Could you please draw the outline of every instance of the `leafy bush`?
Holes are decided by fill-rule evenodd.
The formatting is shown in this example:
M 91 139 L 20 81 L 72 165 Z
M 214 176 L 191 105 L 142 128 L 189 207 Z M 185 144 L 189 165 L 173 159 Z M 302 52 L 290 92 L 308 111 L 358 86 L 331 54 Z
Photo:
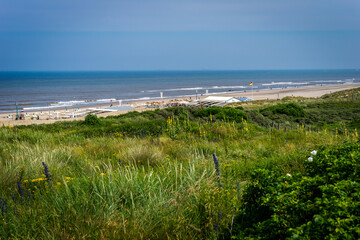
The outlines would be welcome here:
M 251 111 L 246 111 L 246 113 L 248 117 L 249 121 L 253 122 L 251 123 L 256 123 L 257 125 L 262 126 L 270 125 L 272 121 L 269 119 L 265 117 L 260 113 L 259 112 L 254 110 L 249 110 Z
M 293 103 L 287 103 L 283 104 L 277 104 L 277 105 L 265 108 L 260 111 L 262 113 L 265 115 L 269 115 L 270 114 L 265 114 L 270 112 L 274 114 L 283 114 L 294 117 L 304 117 L 306 116 L 306 112 L 304 110 L 299 104 Z
M 240 106 L 235 107 L 236 109 L 241 110 L 243 111 L 244 109 L 244 107 Z
M 85 125 L 100 125 L 101 121 L 100 123 L 100 120 L 97 116 L 97 115 L 90 114 L 86 116 L 84 122 Z
M 247 120 L 247 114 L 237 108 L 229 107 L 224 107 L 212 106 L 210 107 L 201 109 L 194 113 L 194 117 L 195 116 L 203 118 L 209 118 L 210 115 L 214 116 L 216 119 L 230 121 L 242 122 L 243 120 Z
M 196 117 L 200 117 L 205 118 L 203 117 L 208 117 L 211 115 L 209 114 L 214 115 L 215 115 L 221 112 L 222 111 L 222 107 L 214 106 L 210 106 L 212 107 L 204 108 L 203 108 L 198 111 L 194 114 Z
M 292 176 L 288 174 L 284 176 L 272 171 L 261 169 L 254 172 L 243 196 L 243 202 L 239 214 L 235 219 L 234 233 L 237 239 L 251 238 L 266 239 L 283 239 L 287 238 L 296 239 L 360 239 L 360 147 L 356 144 L 346 144 L 334 150 L 321 151 L 310 161 L 305 161 L 305 173 Z
M 247 120 L 247 115 L 242 111 L 235 108 L 229 107 L 224 107 L 219 113 L 215 114 L 215 116 L 216 118 L 229 121 L 242 122 L 243 120 Z

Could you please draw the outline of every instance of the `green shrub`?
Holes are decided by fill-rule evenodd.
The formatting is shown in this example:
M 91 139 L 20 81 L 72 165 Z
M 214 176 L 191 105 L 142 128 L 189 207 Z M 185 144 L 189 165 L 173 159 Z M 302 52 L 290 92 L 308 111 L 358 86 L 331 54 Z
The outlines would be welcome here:
M 213 106 L 206 108 L 202 108 L 196 112 L 195 112 L 194 116 L 198 117 L 205 118 L 210 116 L 210 114 L 213 115 L 215 115 L 221 112 L 222 111 L 222 107 L 214 106 Z
M 256 170 L 252 175 L 251 181 L 246 188 L 243 197 L 243 202 L 239 214 L 235 219 L 234 233 L 237 239 L 251 238 L 264 239 L 283 239 L 287 238 L 296 239 L 359 239 L 360 235 L 360 147 L 356 144 L 347 144 L 334 150 L 321 151 L 310 161 L 305 161 L 305 173 L 292 176 L 262 169 Z
M 236 108 L 230 107 L 224 107 L 212 106 L 208 108 L 205 108 L 201 109 L 193 114 L 195 116 L 203 118 L 209 118 L 211 114 L 214 117 L 219 120 L 231 121 L 242 122 L 243 120 L 247 120 L 247 114 L 242 111 Z
M 224 107 L 221 111 L 214 115 L 218 119 L 229 121 L 242 122 L 243 120 L 247 120 L 247 115 L 242 111 L 235 108 L 229 107 Z
M 85 125 L 100 125 L 101 121 L 100 120 L 97 116 L 97 115 L 90 114 L 86 116 L 84 122 Z
M 246 111 L 246 113 L 248 117 L 249 121 L 253 122 L 251 123 L 256 123 L 257 125 L 265 127 L 265 126 L 270 125 L 272 121 L 269 119 L 265 117 L 260 113 L 258 111 L 252 110 L 250 111 Z
M 283 104 L 277 104 L 277 105 L 265 108 L 260 111 L 263 115 L 269 115 L 269 111 L 270 112 L 274 114 L 283 114 L 294 117 L 304 117 L 306 116 L 306 112 L 304 110 L 299 104 L 293 103 L 287 103 Z

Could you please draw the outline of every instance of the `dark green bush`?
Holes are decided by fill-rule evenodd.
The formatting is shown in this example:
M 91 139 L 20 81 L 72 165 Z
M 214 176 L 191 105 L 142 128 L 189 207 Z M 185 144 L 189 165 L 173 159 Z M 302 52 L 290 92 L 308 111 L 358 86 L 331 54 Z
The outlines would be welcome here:
M 107 128 L 106 131 L 111 133 L 120 132 L 126 135 L 131 136 L 140 136 L 138 135 L 145 136 L 154 136 L 159 134 L 162 132 L 166 125 L 166 121 L 164 120 L 149 120 L 151 121 L 133 122 L 119 125 Z
M 306 116 L 306 112 L 304 110 L 299 104 L 293 103 L 286 103 L 284 104 L 277 104 L 277 105 L 265 108 L 260 111 L 263 115 L 269 115 L 266 113 L 272 112 L 270 113 L 277 114 L 283 114 L 294 117 L 304 117 Z
M 247 120 L 247 114 L 242 111 L 236 108 L 230 107 L 224 107 L 212 106 L 207 108 L 203 108 L 194 113 L 194 116 L 207 119 L 212 115 L 214 120 L 220 120 L 231 121 L 242 122 L 242 120 Z
M 215 115 L 221 112 L 222 111 L 222 107 L 214 106 L 213 106 L 206 108 L 202 108 L 198 110 L 198 111 L 194 113 L 194 116 L 198 117 L 205 118 L 210 116 L 210 114 L 213 115 Z
M 247 116 L 249 121 L 251 121 L 251 122 L 264 127 L 271 124 L 272 121 L 269 119 L 265 117 L 260 113 L 258 111 L 252 110 L 250 111 L 246 111 Z
M 242 122 L 243 120 L 247 120 L 247 114 L 242 111 L 235 108 L 229 107 L 225 107 L 221 109 L 221 111 L 214 115 L 218 119 L 229 121 Z
M 278 173 L 273 171 L 261 169 L 255 171 L 243 195 L 243 203 L 240 208 L 240 212 L 235 219 L 233 233 L 236 239 L 284 239 L 288 238 L 295 239 L 360 239 L 360 147 L 356 144 L 346 144 L 334 150 L 322 150 L 313 157 L 313 161 L 305 161 L 305 173 L 292 176 Z
M 82 122 L 86 125 L 100 125 L 101 121 L 100 120 L 97 116 L 97 115 L 90 114 L 86 116 L 84 122 Z

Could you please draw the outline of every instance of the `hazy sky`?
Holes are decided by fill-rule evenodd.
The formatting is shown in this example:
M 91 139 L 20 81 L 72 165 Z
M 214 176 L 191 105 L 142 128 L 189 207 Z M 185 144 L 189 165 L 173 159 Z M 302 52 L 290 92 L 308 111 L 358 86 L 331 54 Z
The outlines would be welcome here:
M 360 0 L 175 0 L 89 0 L 85 1 L 67 0 L 0 0 L 0 70 L 158 70 L 275 69 L 360 68 Z

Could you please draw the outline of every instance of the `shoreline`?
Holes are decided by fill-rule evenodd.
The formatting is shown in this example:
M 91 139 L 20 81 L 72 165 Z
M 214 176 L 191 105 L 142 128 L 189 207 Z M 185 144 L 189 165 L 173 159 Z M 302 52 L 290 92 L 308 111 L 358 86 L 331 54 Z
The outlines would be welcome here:
M 200 96 L 198 94 L 198 99 L 203 99 L 209 96 L 239 97 L 247 97 L 256 100 L 266 100 L 281 99 L 288 96 L 297 97 L 321 97 L 322 95 L 338 91 L 346 90 L 360 87 L 360 83 L 350 83 L 348 84 L 340 84 L 320 86 L 314 86 L 290 88 L 266 90 L 262 90 L 232 93 L 233 92 L 218 94 L 211 94 Z M 29 119 L 23 120 L 16 120 L 7 118 L 7 116 L 16 113 L 14 112 L 0 113 L 0 126 L 8 126 L 38 124 L 48 124 L 60 121 L 66 121 L 83 120 L 85 116 L 67 119 L 45 119 L 49 112 L 54 112 L 54 108 L 49 111 L 28 111 L 29 115 L 41 112 L 45 112 L 46 114 L 40 116 L 40 120 L 33 120 Z M 190 99 L 195 100 L 195 95 L 190 96 L 184 96 L 168 98 L 139 100 L 135 101 L 123 102 L 123 106 L 133 106 L 135 110 L 123 110 L 96 114 L 100 117 L 123 114 L 132 111 L 141 111 L 152 110 L 155 108 L 150 108 L 143 105 L 149 102 L 162 102 L 164 103 L 177 100 L 183 100 Z M 76 107 L 79 111 L 83 111 L 89 108 L 95 108 L 99 109 L 104 107 L 108 107 L 112 102 L 95 105 L 80 107 Z M 56 111 L 60 114 L 64 114 L 66 109 L 70 109 L 74 111 L 75 108 L 71 107 L 66 107 L 62 108 L 57 108 Z M 117 106 L 116 102 L 112 103 Z

